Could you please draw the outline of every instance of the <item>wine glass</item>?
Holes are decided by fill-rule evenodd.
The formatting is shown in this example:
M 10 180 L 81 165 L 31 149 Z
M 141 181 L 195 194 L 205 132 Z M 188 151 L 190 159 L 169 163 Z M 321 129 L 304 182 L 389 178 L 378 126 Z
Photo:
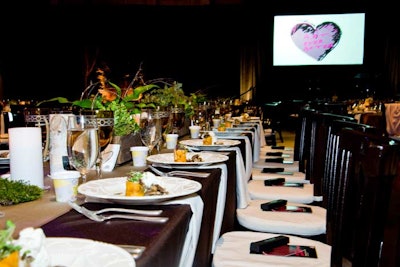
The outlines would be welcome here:
M 96 115 L 68 115 L 67 132 L 67 150 L 70 163 L 74 168 L 80 172 L 82 180 L 82 184 L 86 182 L 88 172 L 95 164 L 98 158 L 99 151 L 98 128 Z
M 96 169 L 98 177 L 102 177 L 102 165 L 104 158 L 108 158 L 112 155 L 108 156 L 113 151 L 105 152 L 106 147 L 111 143 L 113 136 L 114 116 L 113 111 L 105 110 L 96 110 L 95 112 L 97 120 L 98 131 L 99 145 L 99 153 L 96 165 Z
M 140 134 L 143 144 L 149 147 L 148 155 L 151 155 L 153 149 L 158 143 L 161 140 L 162 136 L 162 121 L 160 117 L 155 115 L 155 111 L 151 109 L 144 109 L 141 111 L 140 118 Z
M 185 116 L 184 107 L 182 106 L 175 105 L 175 106 L 171 108 L 171 115 L 172 133 L 179 134 L 180 131 L 184 125 L 185 121 Z

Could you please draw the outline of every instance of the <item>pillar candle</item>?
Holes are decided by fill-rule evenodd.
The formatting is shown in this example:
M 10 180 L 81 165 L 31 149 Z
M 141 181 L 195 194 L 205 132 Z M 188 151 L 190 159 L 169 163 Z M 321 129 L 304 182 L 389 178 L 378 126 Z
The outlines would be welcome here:
M 43 158 L 42 153 L 42 143 L 41 128 L 37 127 L 16 127 L 8 129 L 9 137 L 9 145 L 10 167 L 10 175 L 12 180 L 21 180 L 33 185 L 43 188 L 44 184 Z

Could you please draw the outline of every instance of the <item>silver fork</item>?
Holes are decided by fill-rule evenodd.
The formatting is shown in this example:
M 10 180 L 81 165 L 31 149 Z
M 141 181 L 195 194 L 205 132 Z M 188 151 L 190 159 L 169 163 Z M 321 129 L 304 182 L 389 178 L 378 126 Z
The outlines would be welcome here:
M 210 174 L 211 173 L 201 172 L 193 172 L 187 171 L 177 170 L 166 172 L 161 171 L 151 165 L 148 167 L 158 175 L 161 176 L 189 176 L 194 177 L 205 178 L 209 176 Z
M 80 213 L 84 215 L 88 218 L 94 221 L 101 222 L 112 219 L 117 218 L 127 219 L 131 219 L 140 221 L 144 221 L 162 223 L 167 222 L 169 218 L 165 217 L 156 217 L 144 216 L 140 216 L 121 214 L 115 214 L 107 216 L 96 214 L 96 213 L 81 206 L 73 202 L 69 202 L 69 205 L 75 210 Z

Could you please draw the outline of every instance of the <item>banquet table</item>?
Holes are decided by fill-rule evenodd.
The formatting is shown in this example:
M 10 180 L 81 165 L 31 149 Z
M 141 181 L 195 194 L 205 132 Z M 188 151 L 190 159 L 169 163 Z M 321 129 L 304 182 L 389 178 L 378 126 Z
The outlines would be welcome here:
M 0 227 L 4 227 L 7 220 L 13 221 L 16 225 L 15 238 L 17 238 L 19 231 L 27 227 L 42 227 L 47 237 L 80 237 L 117 244 L 130 244 L 146 246 L 146 249 L 140 258 L 136 260 L 136 266 L 165 266 L 166 261 L 171 266 L 179 266 L 183 246 L 188 229 L 189 222 L 193 216 L 190 206 L 186 204 L 177 204 L 171 201 L 175 204 L 146 205 L 138 207 L 145 209 L 161 208 L 164 215 L 169 217 L 168 222 L 163 224 L 147 223 L 130 220 L 129 221 L 118 219 L 100 223 L 90 221 L 70 208 L 67 203 L 56 202 L 54 189 L 50 179 L 46 176 L 44 185 L 50 187 L 39 200 L 9 206 L 0 207 L 5 216 L 0 218 Z M 198 181 L 202 186 L 201 190 L 197 193 L 204 202 L 203 214 L 194 263 L 198 266 L 209 266 L 212 258 L 210 253 L 212 241 L 213 224 L 208 223 L 215 217 L 215 211 L 221 173 L 221 168 L 208 168 L 200 171 L 211 173 L 208 178 L 182 177 Z M 118 177 L 124 176 L 131 170 L 135 169 L 130 162 L 121 166 L 117 166 L 112 172 L 103 172 L 103 178 Z M 85 202 L 84 198 L 77 201 L 94 209 L 100 208 L 107 205 L 120 206 L 115 204 Z M 94 171 L 89 174 L 89 180 L 93 179 Z M 46 174 L 48 174 L 48 167 L 45 163 Z

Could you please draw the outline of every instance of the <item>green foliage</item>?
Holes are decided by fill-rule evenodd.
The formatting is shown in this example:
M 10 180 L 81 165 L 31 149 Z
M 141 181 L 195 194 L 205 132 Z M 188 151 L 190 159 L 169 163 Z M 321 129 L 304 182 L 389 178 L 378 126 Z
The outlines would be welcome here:
M 30 185 L 23 181 L 19 181 L 6 179 L 0 179 L 0 205 L 5 206 L 27 202 L 35 200 L 39 198 L 43 195 L 43 189 L 42 189 L 35 185 Z
M 127 180 L 131 182 L 140 182 L 140 181 L 143 176 L 143 172 L 137 171 L 133 171 L 129 172 L 129 175 Z
M 14 245 L 13 242 L 12 236 L 15 230 L 15 224 L 9 220 L 7 220 L 6 223 L 6 227 L 4 230 L 0 230 L 0 260 L 5 258 L 14 252 L 17 251 L 21 250 L 21 246 L 17 245 Z

